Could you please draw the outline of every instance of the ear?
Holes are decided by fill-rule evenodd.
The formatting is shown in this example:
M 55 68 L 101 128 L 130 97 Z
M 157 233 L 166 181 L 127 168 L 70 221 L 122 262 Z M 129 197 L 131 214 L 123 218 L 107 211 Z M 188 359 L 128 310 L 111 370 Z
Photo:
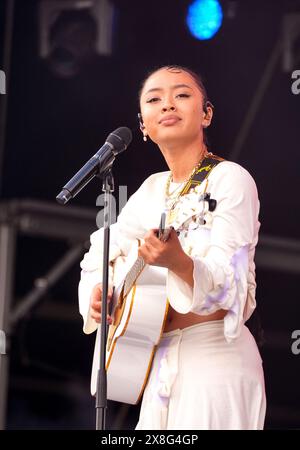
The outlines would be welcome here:
M 203 117 L 202 124 L 203 128 L 207 128 L 211 123 L 213 115 L 213 106 L 208 100 L 203 111 Z
M 142 132 L 145 128 L 142 117 L 141 113 L 138 113 L 138 117 L 140 129 Z

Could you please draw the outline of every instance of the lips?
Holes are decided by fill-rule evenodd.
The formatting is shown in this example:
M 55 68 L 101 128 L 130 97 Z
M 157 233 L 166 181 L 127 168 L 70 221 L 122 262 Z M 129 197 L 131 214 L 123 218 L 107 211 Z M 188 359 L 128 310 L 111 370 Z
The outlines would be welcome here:
M 178 116 L 174 115 L 168 115 L 164 117 L 159 121 L 159 124 L 168 125 L 172 125 L 180 121 L 181 120 Z

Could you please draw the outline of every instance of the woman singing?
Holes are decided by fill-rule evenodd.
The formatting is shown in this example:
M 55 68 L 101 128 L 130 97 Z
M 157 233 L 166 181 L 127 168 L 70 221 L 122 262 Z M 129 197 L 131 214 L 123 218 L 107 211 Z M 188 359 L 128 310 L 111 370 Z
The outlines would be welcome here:
M 170 306 L 161 339 L 155 354 L 149 378 L 144 392 L 137 429 L 199 429 L 263 429 L 266 405 L 262 361 L 254 338 L 245 324 L 256 307 L 255 294 L 256 287 L 254 257 L 260 223 L 258 219 L 259 203 L 255 182 L 247 170 L 236 163 L 224 160 L 208 151 L 203 131 L 211 124 L 213 110 L 200 77 L 188 69 L 178 66 L 166 66 L 152 72 L 143 83 L 140 93 L 140 128 L 145 140 L 150 139 L 155 142 L 165 158 L 169 171 L 152 174 L 129 200 L 111 229 L 110 260 L 112 269 L 116 257 L 128 254 L 132 242 L 137 238 L 144 239 L 138 253 L 147 264 L 166 268 L 166 289 Z M 80 311 L 84 319 L 84 332 L 89 333 L 95 330 L 101 318 L 101 298 L 102 228 L 91 235 L 91 247 L 81 263 L 82 272 L 79 290 Z M 174 228 L 165 243 L 157 237 L 157 229 L 162 211 L 166 211 L 167 225 Z M 183 216 L 201 199 L 204 206 L 200 216 L 184 223 Z M 205 193 L 209 193 L 211 202 L 203 200 Z M 204 180 L 198 178 L 205 171 Z

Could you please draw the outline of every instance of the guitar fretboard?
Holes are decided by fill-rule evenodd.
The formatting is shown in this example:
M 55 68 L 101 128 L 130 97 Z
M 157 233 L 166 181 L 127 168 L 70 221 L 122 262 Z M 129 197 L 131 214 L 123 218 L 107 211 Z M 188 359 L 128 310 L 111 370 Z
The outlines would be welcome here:
M 129 293 L 133 286 L 137 278 L 144 268 L 146 264 L 145 263 L 142 257 L 139 256 L 136 260 L 132 267 L 127 274 L 125 278 L 124 283 L 123 295 L 125 296 Z

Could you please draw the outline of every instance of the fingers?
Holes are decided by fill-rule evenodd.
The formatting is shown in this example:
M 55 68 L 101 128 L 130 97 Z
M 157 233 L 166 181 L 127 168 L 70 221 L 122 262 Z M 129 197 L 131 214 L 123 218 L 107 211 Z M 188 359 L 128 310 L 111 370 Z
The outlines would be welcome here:
M 97 323 L 101 323 L 101 313 L 98 312 L 93 309 L 91 309 L 91 313 L 90 314 L 91 318 L 93 318 Z M 113 321 L 112 317 L 109 315 L 107 315 L 107 324 L 111 325 Z
M 165 231 L 167 238 L 162 240 L 158 238 L 158 229 L 152 229 L 148 231 L 144 237 L 144 239 L 145 243 L 149 244 L 159 249 L 159 248 L 163 248 L 162 245 L 163 244 L 168 241 L 169 237 L 171 237 L 176 238 L 181 233 L 177 231 L 175 231 L 174 227 L 170 227 L 170 229 L 166 229 Z
M 138 255 L 143 258 L 146 263 L 150 264 L 150 261 L 153 250 L 147 243 L 145 243 L 140 247 L 139 247 L 138 251 Z
M 154 244 L 155 242 L 159 242 L 158 235 L 158 229 L 151 229 L 145 234 L 144 238 L 145 242 L 151 243 Z
M 99 302 L 101 303 L 102 297 L 102 285 L 103 284 L 99 283 L 94 286 L 94 287 L 91 294 L 91 300 L 90 298 L 91 304 L 92 305 L 96 304 L 96 307 Z M 109 302 L 112 299 L 113 291 L 112 287 L 109 287 L 107 297 Z
M 172 226 L 171 229 L 166 230 L 166 234 L 164 239 L 159 239 L 156 234 L 157 230 L 153 229 L 147 232 L 147 233 L 144 238 L 144 242 L 146 242 L 139 248 L 143 251 L 145 249 L 147 253 L 149 252 L 153 252 L 151 253 L 155 254 L 155 252 L 160 252 L 166 250 L 166 245 L 168 245 L 179 242 L 178 237 L 179 233 L 176 232 Z
M 141 256 L 146 264 L 165 267 L 169 268 L 173 266 L 175 261 L 182 255 L 183 250 L 179 239 L 177 233 L 174 228 L 170 230 L 170 233 L 166 236 L 166 240 L 161 241 L 153 235 L 155 230 L 150 230 L 145 237 L 145 243 L 139 247 L 139 256 Z
M 97 285 L 95 285 L 92 291 L 91 296 L 91 304 L 95 304 L 93 303 L 100 301 L 102 297 L 102 286 L 99 282 Z
M 178 236 L 180 235 L 180 231 L 176 231 L 173 227 L 170 227 L 171 229 L 169 236 L 171 239 L 175 239 L 175 240 L 179 241 Z
M 102 295 L 102 283 L 97 283 L 99 284 L 95 285 L 93 289 L 91 294 L 90 307 L 90 316 L 98 323 L 102 322 L 101 321 L 101 317 Z M 107 297 L 108 302 L 110 302 L 111 301 L 113 292 L 111 287 L 110 286 Z M 112 317 L 109 315 L 107 315 L 107 323 L 110 324 L 112 323 Z

